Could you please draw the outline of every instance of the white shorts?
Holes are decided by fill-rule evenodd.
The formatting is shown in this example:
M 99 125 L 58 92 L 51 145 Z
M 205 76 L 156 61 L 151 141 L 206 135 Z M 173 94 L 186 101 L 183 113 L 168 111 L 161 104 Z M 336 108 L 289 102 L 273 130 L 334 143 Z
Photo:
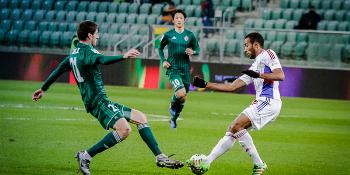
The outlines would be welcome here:
M 250 106 L 245 109 L 242 113 L 246 115 L 250 120 L 252 124 L 252 128 L 258 130 L 262 128 L 267 124 L 275 120 L 279 114 L 282 106 L 282 101 L 279 99 L 273 99 L 266 97 L 260 97 L 253 101 L 253 102 Z

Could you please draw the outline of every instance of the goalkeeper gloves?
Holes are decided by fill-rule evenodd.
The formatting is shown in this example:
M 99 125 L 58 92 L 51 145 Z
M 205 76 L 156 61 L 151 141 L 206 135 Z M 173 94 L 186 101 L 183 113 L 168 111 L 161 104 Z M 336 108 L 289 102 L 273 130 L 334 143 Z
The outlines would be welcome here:
M 193 80 L 193 85 L 200 88 L 205 88 L 206 87 L 208 82 L 207 82 L 201 78 L 197 76 L 195 76 Z
M 246 70 L 242 71 L 242 73 L 247 75 L 253 78 L 259 78 L 260 76 L 260 74 L 259 73 L 252 70 Z

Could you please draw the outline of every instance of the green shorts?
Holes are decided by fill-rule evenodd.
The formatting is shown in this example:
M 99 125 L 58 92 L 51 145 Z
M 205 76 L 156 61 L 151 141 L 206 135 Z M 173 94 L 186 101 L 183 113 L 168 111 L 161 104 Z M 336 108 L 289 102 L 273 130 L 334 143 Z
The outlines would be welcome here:
M 114 125 L 119 119 L 124 118 L 128 121 L 130 121 L 131 113 L 131 108 L 128 107 L 121 104 L 115 103 L 111 101 L 108 99 L 101 99 L 93 109 L 91 113 L 94 117 L 96 117 L 104 129 L 108 130 L 109 128 L 113 128 Z
M 175 92 L 176 92 L 180 89 L 185 88 L 186 92 L 186 94 L 189 90 L 190 82 L 190 78 L 187 76 L 179 74 L 168 74 L 168 78 L 170 82 L 170 84 L 171 84 L 174 91 Z

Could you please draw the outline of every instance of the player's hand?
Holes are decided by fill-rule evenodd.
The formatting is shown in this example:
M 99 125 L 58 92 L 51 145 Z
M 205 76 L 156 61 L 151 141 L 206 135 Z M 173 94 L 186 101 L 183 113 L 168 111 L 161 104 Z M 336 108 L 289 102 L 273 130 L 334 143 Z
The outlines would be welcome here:
M 242 73 L 247 75 L 253 78 L 259 78 L 260 76 L 260 74 L 259 73 L 252 70 L 246 70 L 242 71 Z
M 34 101 L 38 101 L 44 94 L 44 91 L 41 89 L 36 90 L 33 94 L 32 97 L 33 102 Z
M 205 88 L 206 87 L 208 82 L 207 82 L 201 78 L 197 76 L 195 76 L 193 80 L 193 85 L 200 88 Z
M 186 54 L 190 56 L 194 54 L 194 52 L 191 48 L 187 48 L 185 51 Z
M 166 69 L 170 67 L 171 66 L 169 62 L 167 61 L 163 61 L 163 68 L 167 68 Z
M 140 52 L 138 50 L 134 49 L 131 49 L 123 55 L 123 58 L 126 58 L 124 59 L 129 58 L 135 58 L 140 55 Z

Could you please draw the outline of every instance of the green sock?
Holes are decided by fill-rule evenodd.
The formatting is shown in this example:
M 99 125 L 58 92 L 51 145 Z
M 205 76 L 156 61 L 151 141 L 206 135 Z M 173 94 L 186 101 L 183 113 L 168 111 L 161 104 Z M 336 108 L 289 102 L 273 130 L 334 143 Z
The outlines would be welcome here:
M 158 144 L 153 134 L 151 129 L 150 128 L 146 122 L 145 124 L 143 124 L 137 125 L 139 133 L 141 137 L 148 146 L 149 148 L 153 153 L 156 156 L 160 154 L 161 154 L 161 152 L 158 146 Z
M 184 105 L 184 103 L 181 103 L 177 105 L 175 110 L 176 112 L 176 116 L 178 117 L 183 109 Z
M 101 140 L 89 149 L 87 150 L 88 154 L 92 157 L 101 152 L 109 148 L 114 146 L 116 144 L 122 141 L 122 140 L 116 131 L 113 131 L 109 133 Z

